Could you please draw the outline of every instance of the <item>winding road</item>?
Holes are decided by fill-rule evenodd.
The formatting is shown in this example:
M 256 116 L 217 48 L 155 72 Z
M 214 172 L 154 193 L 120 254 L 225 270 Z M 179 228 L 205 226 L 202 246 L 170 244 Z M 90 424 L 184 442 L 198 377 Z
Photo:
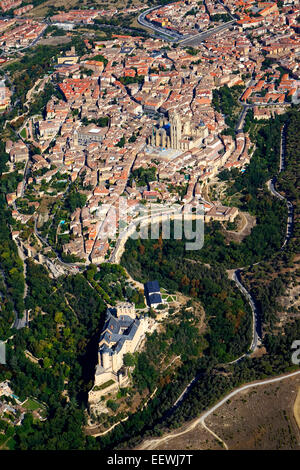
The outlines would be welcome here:
M 237 287 L 247 300 L 250 306 L 252 314 L 252 337 L 251 344 L 248 351 L 236 359 L 228 363 L 229 364 L 237 363 L 254 353 L 261 343 L 262 335 L 261 321 L 255 301 L 248 290 L 242 285 L 240 274 L 247 267 L 240 267 L 229 271 L 231 279 L 234 281 Z M 275 190 L 274 185 L 276 180 L 275 178 L 268 183 L 268 187 L 272 194 L 280 199 L 286 201 L 288 208 L 288 214 L 286 234 L 281 250 L 283 250 L 292 235 L 293 223 L 293 207 L 290 202 Z M 171 409 L 178 407 L 195 383 L 200 379 L 197 375 L 190 381 L 174 404 Z M 280 158 L 280 165 L 279 172 L 284 171 L 284 165 L 285 127 L 282 128 L 281 135 Z M 259 262 L 254 264 L 257 265 L 261 263 Z
M 171 434 L 160 439 L 148 440 L 142 444 L 141 449 L 153 449 L 163 442 L 191 431 L 201 424 L 218 439 L 220 440 L 205 424 L 205 419 L 212 413 L 224 404 L 228 400 L 240 392 L 256 386 L 264 385 L 280 381 L 300 374 L 300 370 L 295 372 L 278 377 L 257 382 L 242 386 L 227 395 L 211 408 L 204 413 L 181 432 L 176 434 Z M 169 32 L 165 29 L 156 27 L 145 19 L 146 15 L 159 6 L 150 9 L 140 14 L 138 18 L 138 22 L 143 25 L 162 35 L 167 36 L 173 41 L 178 43 L 183 46 L 194 45 L 202 41 L 211 35 L 221 31 L 230 27 L 235 23 L 235 19 L 207 31 L 202 32 L 196 35 L 183 38 L 177 32 Z M 256 350 L 261 339 L 261 324 L 256 305 L 254 300 L 249 292 L 243 285 L 241 281 L 240 274 L 245 267 L 235 269 L 232 275 L 232 279 L 238 288 L 246 298 L 251 308 L 252 314 L 252 339 L 249 351 L 233 361 L 228 364 L 236 363 Z M 268 181 L 268 188 L 273 195 L 279 199 L 286 201 L 288 208 L 287 228 L 284 242 L 281 248 L 282 251 L 291 237 L 293 229 L 293 208 L 292 203 L 275 190 L 276 176 L 272 180 Z M 238 122 L 236 130 L 237 133 L 243 131 L 244 121 L 247 111 L 254 106 L 241 102 L 243 109 Z M 173 406 L 177 406 L 181 403 L 193 384 L 199 380 L 199 376 L 195 376 L 176 401 Z M 284 149 L 284 136 L 285 128 L 283 128 L 281 135 L 281 141 L 280 164 L 279 172 L 283 171 L 285 166 Z M 119 238 L 110 262 L 116 262 L 117 255 L 120 247 L 123 241 Z M 69 270 L 79 264 L 64 263 L 56 252 L 57 259 L 60 265 Z M 37 226 L 37 221 L 35 218 L 34 231 L 41 242 L 49 246 L 48 242 L 38 233 Z M 136 230 L 136 222 L 141 222 L 141 218 L 133 223 L 130 229 Z M 27 162 L 25 168 L 24 182 L 25 182 L 27 174 Z M 278 104 L 272 103 L 267 106 L 275 106 Z M 24 185 L 23 183 L 22 196 L 24 191 Z
M 142 443 L 137 450 L 152 450 L 162 443 L 174 438 L 179 437 L 195 429 L 198 425 L 202 425 L 205 429 L 212 433 L 216 439 L 220 440 L 224 445 L 224 447 L 228 450 L 226 443 L 221 439 L 207 427 L 205 423 L 205 419 L 207 418 L 230 399 L 239 393 L 250 388 L 269 384 L 278 382 L 283 380 L 289 378 L 296 376 L 300 374 L 300 370 L 274 378 L 260 381 L 241 386 L 227 395 L 222 399 L 215 405 L 208 410 L 203 413 L 200 417 L 193 421 L 182 431 L 178 433 L 172 433 L 162 437 L 158 439 L 147 440 Z
M 262 336 L 261 327 L 261 321 L 255 301 L 248 290 L 244 287 L 241 281 L 240 274 L 246 267 L 240 267 L 231 272 L 231 279 L 236 283 L 237 287 L 246 298 L 251 308 L 252 314 L 252 339 L 249 351 L 233 361 L 227 364 L 233 364 L 239 362 L 248 356 L 255 352 L 261 341 Z M 206 412 L 181 433 L 175 434 L 156 440 L 145 441 L 139 449 L 153 449 L 160 443 L 171 438 L 179 436 L 193 429 L 200 423 L 219 440 L 221 441 L 225 448 L 227 448 L 226 444 L 207 427 L 204 422 L 207 417 L 230 398 L 241 391 L 259 385 L 276 382 L 300 373 L 300 371 L 277 378 L 265 380 L 261 382 L 256 382 L 253 384 L 245 385 L 232 392 Z M 288 208 L 287 228 L 285 238 L 281 250 L 283 250 L 292 235 L 293 221 L 293 207 L 290 202 L 275 190 L 274 186 L 276 179 L 275 177 L 268 184 L 268 188 L 274 196 L 286 201 Z M 173 410 L 178 407 L 193 386 L 201 377 L 200 375 L 193 378 L 185 388 L 170 410 Z M 285 153 L 285 125 L 281 132 L 280 159 L 279 172 L 284 171 Z M 255 265 L 261 264 L 258 261 Z
M 38 239 L 45 245 L 51 248 L 53 252 L 55 252 L 56 257 L 56 261 L 65 269 L 69 272 L 71 271 L 71 275 L 73 273 L 74 275 L 74 267 L 75 269 L 79 266 L 85 267 L 85 264 L 81 263 L 82 262 L 72 263 L 67 263 L 63 261 L 60 257 L 60 256 L 55 250 L 48 242 L 47 240 L 40 235 L 37 229 L 37 217 L 35 217 L 34 222 L 34 232 Z
M 240 274 L 246 267 L 236 268 L 232 276 L 232 279 L 236 284 L 238 288 L 248 300 L 251 308 L 253 321 L 252 322 L 253 327 L 252 342 L 250 348 L 250 353 L 254 352 L 257 348 L 262 336 L 261 326 L 261 322 L 255 302 L 249 291 L 242 285 L 241 281 Z M 293 232 L 293 222 L 294 212 L 292 203 L 275 190 L 276 177 L 275 177 L 267 182 L 267 187 L 272 194 L 279 199 L 286 202 L 288 209 L 288 214 L 285 238 L 280 250 L 283 250 L 291 237 Z M 286 126 L 284 125 L 281 131 L 280 154 L 279 172 L 283 171 L 285 167 L 285 134 Z M 249 353 L 242 356 L 231 363 L 238 362 L 245 356 L 249 355 Z M 254 264 L 257 265 L 261 263 L 259 262 Z
M 146 15 L 152 11 L 158 9 L 162 7 L 162 5 L 160 5 L 151 8 L 141 13 L 138 17 L 138 23 L 145 27 L 154 31 L 154 32 L 160 34 L 158 35 L 166 36 L 169 40 L 176 41 L 182 37 L 182 36 L 175 32 L 168 31 L 167 29 L 160 27 L 154 25 L 153 23 L 146 20 Z

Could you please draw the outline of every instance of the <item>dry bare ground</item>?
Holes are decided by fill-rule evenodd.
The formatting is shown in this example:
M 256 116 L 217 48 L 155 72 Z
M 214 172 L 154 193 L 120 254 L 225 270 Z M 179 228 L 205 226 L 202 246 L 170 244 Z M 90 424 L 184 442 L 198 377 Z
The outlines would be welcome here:
M 39 41 L 39 45 L 45 45 L 52 46 L 64 44 L 68 43 L 71 41 L 71 37 L 67 36 L 55 36 L 51 37 L 42 39 Z
M 298 426 L 298 427 L 300 431 L 300 388 L 299 386 L 298 391 L 297 398 L 296 398 L 294 406 L 294 416 Z
M 65 0 L 49 0 L 36 7 L 29 12 L 28 12 L 27 16 L 31 16 L 37 18 L 43 18 L 48 12 L 48 7 L 57 7 L 55 8 L 65 7 L 67 11 L 74 9 L 73 8 L 77 9 L 80 7 L 93 7 L 96 9 L 103 9 L 118 8 L 122 11 L 127 4 L 120 0 L 118 0 L 115 2 L 104 0 L 94 0 L 92 4 L 87 0 L 68 0 L 67 5 Z M 132 6 L 139 6 L 143 7 L 143 3 L 138 0 L 132 0 Z
M 194 450 L 219 449 L 240 450 L 268 450 L 287 449 L 300 450 L 300 429 L 297 425 L 296 414 L 300 421 L 300 375 L 293 376 L 276 383 L 272 383 L 251 388 L 240 392 L 205 419 L 206 429 L 200 423 L 185 433 L 186 429 L 191 427 L 192 421 L 174 432 L 174 439 L 169 434 L 158 440 L 146 441 L 137 448 L 164 450 Z
M 238 227 L 236 231 L 225 230 L 224 232 L 226 239 L 227 243 L 232 241 L 238 243 L 239 243 L 246 237 L 251 234 L 252 229 L 256 224 L 256 218 L 248 213 L 246 212 L 239 212 L 240 220 L 239 226 Z
M 229 449 L 269 450 L 282 449 L 300 449 L 300 432 L 294 417 L 293 408 L 300 384 L 300 379 L 299 375 L 280 382 L 267 385 L 246 390 L 238 394 L 214 413 L 207 418 L 206 423 L 208 427 L 212 430 L 227 443 Z

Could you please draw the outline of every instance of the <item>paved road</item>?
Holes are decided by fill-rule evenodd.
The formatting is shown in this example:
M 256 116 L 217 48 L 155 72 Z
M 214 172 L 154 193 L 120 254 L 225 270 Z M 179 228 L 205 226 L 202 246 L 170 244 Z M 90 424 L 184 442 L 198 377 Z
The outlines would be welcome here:
M 23 265 L 23 273 L 25 284 L 25 286 L 23 296 L 23 301 L 26 298 L 28 290 L 28 286 L 26 280 L 26 269 L 25 256 L 23 250 L 22 244 L 18 241 L 17 240 L 16 245 L 18 250 L 18 254 L 21 259 L 22 259 Z M 25 311 L 24 310 L 22 318 L 19 317 L 15 311 L 15 320 L 12 327 L 18 329 L 24 328 L 27 324 L 27 315 Z
M 238 288 L 246 298 L 251 308 L 252 316 L 252 341 L 249 350 L 249 352 L 245 353 L 235 360 L 228 363 L 229 364 L 237 363 L 254 352 L 260 344 L 262 336 L 262 328 L 261 321 L 257 307 L 254 300 L 249 291 L 245 288 L 241 282 L 240 274 L 246 267 L 241 267 L 232 272 L 232 279 L 236 284 Z M 288 208 L 288 214 L 286 235 L 281 250 L 283 250 L 291 237 L 293 229 L 293 207 L 290 202 L 275 190 L 274 185 L 276 178 L 268 182 L 268 187 L 272 194 L 282 200 L 286 201 Z M 186 387 L 178 399 L 177 399 L 172 408 L 178 406 L 189 392 L 194 383 L 200 378 L 195 376 Z M 281 134 L 280 168 L 279 171 L 283 171 L 285 159 L 284 157 L 285 141 L 285 127 L 283 127 Z M 261 263 L 259 262 L 254 264 L 257 265 Z
M 268 181 L 267 184 L 268 188 L 273 195 L 279 199 L 285 201 L 287 205 L 288 210 L 288 214 L 286 232 L 285 239 L 283 244 L 281 248 L 282 251 L 290 239 L 293 233 L 294 223 L 294 208 L 291 202 L 286 198 L 276 191 L 275 186 L 277 179 L 275 176 L 273 179 Z M 286 129 L 286 125 L 284 125 L 281 131 L 280 159 L 279 173 L 285 170 L 285 157 Z
M 234 360 L 227 364 L 232 364 L 237 363 L 244 359 L 245 357 L 249 357 L 257 348 L 261 341 L 261 335 L 262 337 L 261 328 L 261 323 L 260 319 L 255 302 L 251 295 L 242 284 L 240 278 L 240 269 L 238 269 L 232 273 L 232 279 L 236 284 L 238 288 L 246 298 L 251 307 L 252 317 L 252 339 L 250 347 L 248 352 L 243 354 Z M 190 381 L 174 404 L 172 408 L 176 408 L 181 403 L 192 387 L 194 383 L 198 381 L 201 376 L 196 376 Z
M 154 25 L 153 23 L 146 20 L 146 15 L 152 11 L 158 9 L 162 7 L 162 5 L 160 5 L 149 9 L 144 12 L 141 13 L 138 17 L 138 23 L 145 27 L 146 27 L 163 36 L 167 36 L 170 40 L 174 41 L 178 41 L 178 40 L 183 37 L 179 34 L 175 32 L 168 31 L 167 29 L 160 27 Z
M 258 314 L 257 308 L 253 298 L 247 289 L 242 285 L 240 277 L 240 270 L 236 270 L 233 275 L 233 279 L 237 285 L 237 286 L 247 299 L 250 305 L 253 319 L 252 324 L 252 342 L 250 346 L 250 352 L 252 353 L 257 349 L 258 343 L 261 339 L 262 334 L 261 329 L 261 323 L 260 318 Z M 237 362 L 242 358 L 240 358 L 232 362 Z
M 109 260 L 110 263 L 118 263 L 123 252 L 124 246 L 127 240 L 130 236 L 134 237 L 138 237 L 137 230 L 138 226 L 141 229 L 146 226 L 147 227 L 149 223 L 156 223 L 161 221 L 173 215 L 179 215 L 182 210 L 182 206 L 179 206 L 179 209 L 175 211 L 173 207 L 169 207 L 165 208 L 158 204 L 157 207 L 152 207 L 150 211 L 146 208 L 147 214 L 143 216 L 140 216 L 132 220 L 128 226 L 119 236 L 112 254 Z
M 257 348 L 261 341 L 262 336 L 261 321 L 256 304 L 249 291 L 241 284 L 240 272 L 246 268 L 244 266 L 233 271 L 232 279 L 236 284 L 238 288 L 246 298 L 251 308 L 252 316 L 252 341 L 248 352 L 242 355 L 233 361 L 232 361 L 227 364 L 233 364 L 239 362 L 254 352 Z M 287 201 L 289 208 L 287 227 L 287 233 L 283 244 L 281 248 L 282 250 L 284 248 L 290 237 L 292 232 L 293 216 L 293 207 L 291 203 Z M 195 383 L 199 380 L 200 376 L 195 376 L 185 388 L 172 407 L 173 409 L 179 406 L 189 392 L 193 385 Z M 280 172 L 284 167 L 284 150 L 283 137 L 284 133 L 282 130 L 281 138 Z M 273 194 L 281 199 L 285 199 L 283 196 L 276 192 L 273 183 L 271 183 L 269 189 Z M 254 264 L 256 265 L 260 263 L 259 262 Z
M 224 23 L 214 28 L 199 33 L 195 35 L 189 35 L 184 37 L 180 34 L 176 32 L 170 31 L 168 29 L 154 25 L 154 24 L 146 19 L 146 15 L 152 11 L 163 7 L 160 5 L 149 9 L 141 13 L 138 17 L 138 22 L 145 27 L 149 28 L 158 34 L 162 36 L 166 36 L 170 41 L 177 42 L 183 46 L 191 46 L 196 45 L 200 43 L 205 39 L 214 34 L 229 28 L 237 21 L 234 19 L 226 23 Z
M 35 217 L 34 229 L 34 233 L 43 244 L 51 248 L 54 253 L 55 251 L 57 263 L 58 262 L 63 268 L 67 269 L 67 271 L 71 271 L 71 273 L 75 273 L 74 268 L 76 268 L 80 266 L 85 266 L 85 264 L 79 262 L 75 263 L 66 263 L 61 259 L 59 255 L 54 249 L 48 242 L 47 240 L 40 235 L 37 229 L 37 217 Z
M 212 35 L 222 31 L 230 28 L 236 21 L 237 20 L 232 20 L 228 22 L 214 28 L 212 28 L 206 31 L 204 31 L 196 35 L 182 39 L 182 40 L 178 41 L 180 45 L 189 46 L 193 46 L 198 45 L 206 39 Z
M 240 275 L 241 271 L 245 269 L 245 266 L 234 271 L 232 278 L 241 292 L 245 295 L 250 305 L 253 318 L 253 337 L 250 349 L 251 353 L 255 351 L 262 336 L 261 322 L 255 302 L 250 293 L 241 283 Z M 275 177 L 267 183 L 268 188 L 273 195 L 281 200 L 285 200 L 288 208 L 288 214 L 286 232 L 285 239 L 280 249 L 283 250 L 291 237 L 293 232 L 294 216 L 293 205 L 286 198 L 276 191 L 274 186 L 277 178 Z M 285 132 L 286 126 L 284 126 L 281 132 L 280 155 L 280 159 L 279 172 L 283 171 L 285 167 Z M 249 354 L 244 354 L 244 355 L 232 362 L 232 363 L 240 361 L 244 357 Z M 254 264 L 257 265 L 261 263 L 259 262 Z
M 199 418 L 199 422 L 204 422 L 204 420 L 226 402 L 226 401 L 242 391 L 255 387 L 277 382 L 297 375 L 300 374 L 300 370 L 298 370 L 298 371 L 281 376 L 272 379 L 268 379 L 252 383 L 252 384 L 245 385 L 240 387 L 226 396 L 226 397 L 221 400 L 215 405 L 207 411 Z
M 255 104 L 257 103 L 250 104 L 246 103 L 243 101 L 241 101 L 241 96 L 238 100 L 238 102 L 243 108 L 241 112 L 237 123 L 235 128 L 235 132 L 238 133 L 243 132 L 244 121 L 248 110 L 252 109 L 257 106 L 262 107 L 273 107 L 273 108 L 285 106 L 286 107 L 288 107 L 292 105 L 289 103 L 281 103 L 271 102 L 263 104 Z M 251 81 L 247 86 L 247 88 L 255 84 L 255 79 L 251 79 Z
M 223 1 L 218 0 L 218 2 L 227 12 L 233 20 L 235 19 L 230 10 L 223 2 Z
M 242 110 L 237 123 L 235 130 L 236 133 L 243 132 L 244 123 L 245 119 L 248 109 L 248 108 L 250 109 L 251 108 L 246 105 L 243 105 L 243 110 Z

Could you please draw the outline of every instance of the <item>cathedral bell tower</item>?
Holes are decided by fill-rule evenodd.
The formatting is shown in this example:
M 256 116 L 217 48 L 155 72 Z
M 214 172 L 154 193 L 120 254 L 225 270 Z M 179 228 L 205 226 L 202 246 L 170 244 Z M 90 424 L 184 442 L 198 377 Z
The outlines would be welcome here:
M 182 135 L 182 129 L 180 116 L 175 112 L 171 117 L 170 120 L 170 132 L 171 148 L 178 149 L 180 149 L 180 143 Z

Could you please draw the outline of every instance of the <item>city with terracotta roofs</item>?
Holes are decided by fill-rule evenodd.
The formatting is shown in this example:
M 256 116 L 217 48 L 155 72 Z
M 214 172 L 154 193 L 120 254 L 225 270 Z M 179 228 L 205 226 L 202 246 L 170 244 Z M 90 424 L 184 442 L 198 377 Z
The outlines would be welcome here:
M 299 270 L 300 44 L 300 0 L 257 1 L 253 0 L 125 0 L 69 0 L 0 0 L 0 446 L 0 450 L 95 450 L 107 465 L 129 465 L 143 469 L 151 465 L 190 466 L 206 450 L 300 450 L 300 295 Z

